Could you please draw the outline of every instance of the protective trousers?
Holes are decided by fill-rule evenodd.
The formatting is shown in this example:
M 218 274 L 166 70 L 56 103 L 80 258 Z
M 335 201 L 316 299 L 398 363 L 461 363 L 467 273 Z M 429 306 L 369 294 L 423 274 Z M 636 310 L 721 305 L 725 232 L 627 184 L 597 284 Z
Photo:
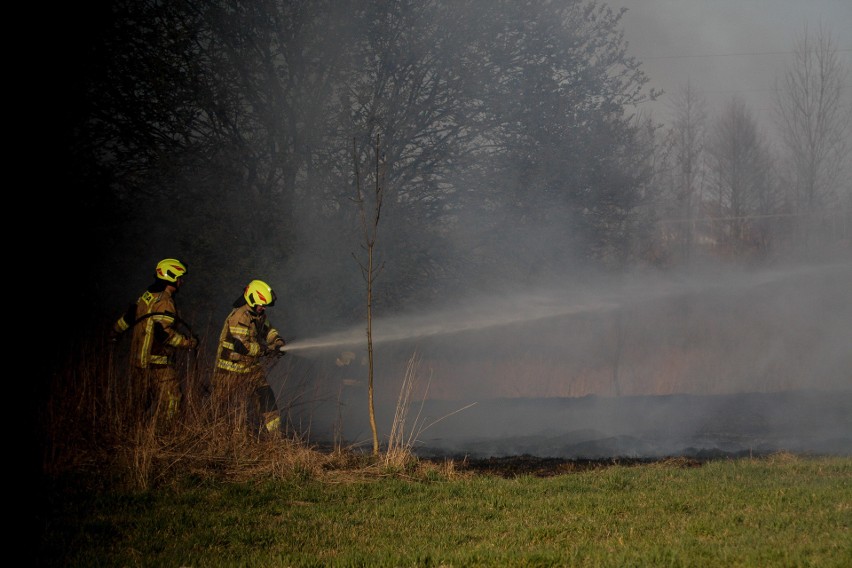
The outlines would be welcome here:
M 227 420 L 236 428 L 247 427 L 253 432 L 259 433 L 263 431 L 274 433 L 280 430 L 280 415 L 274 394 L 264 377 L 263 372 L 236 373 L 217 369 L 212 380 L 212 399 L 216 420 Z
M 182 392 L 179 375 L 174 367 L 168 366 L 158 366 L 145 369 L 133 368 L 130 393 L 132 409 L 132 414 L 140 420 L 147 420 L 159 426 L 171 424 L 178 415 L 180 411 Z

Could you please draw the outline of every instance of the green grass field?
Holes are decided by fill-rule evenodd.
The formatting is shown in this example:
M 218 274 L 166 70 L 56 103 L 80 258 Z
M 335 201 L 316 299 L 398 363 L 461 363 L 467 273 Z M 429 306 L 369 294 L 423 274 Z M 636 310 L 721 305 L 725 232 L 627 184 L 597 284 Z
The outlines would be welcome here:
M 415 475 L 378 469 L 368 474 L 353 471 L 258 482 L 217 482 L 191 477 L 171 486 L 148 490 L 74 490 L 87 485 L 54 482 L 47 492 L 36 566 L 223 566 L 292 567 L 643 566 L 852 567 L 852 457 L 801 457 L 779 454 L 763 458 L 711 461 L 690 468 L 675 460 L 633 466 L 617 465 L 547 477 L 449 474 L 437 468 Z

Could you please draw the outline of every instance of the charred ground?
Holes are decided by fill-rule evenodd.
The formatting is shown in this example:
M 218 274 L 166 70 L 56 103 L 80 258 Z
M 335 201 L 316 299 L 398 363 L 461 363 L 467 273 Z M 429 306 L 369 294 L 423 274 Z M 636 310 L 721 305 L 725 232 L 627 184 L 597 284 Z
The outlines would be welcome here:
M 584 471 L 602 469 L 615 466 L 636 466 L 660 463 L 670 467 L 691 468 L 702 466 L 706 460 L 682 457 L 661 459 L 643 458 L 581 459 L 572 459 L 541 457 L 529 455 L 495 457 L 480 459 L 467 459 L 463 457 L 453 458 L 459 471 L 482 475 L 491 475 L 506 478 L 512 478 L 524 476 L 545 477 L 551 477 Z

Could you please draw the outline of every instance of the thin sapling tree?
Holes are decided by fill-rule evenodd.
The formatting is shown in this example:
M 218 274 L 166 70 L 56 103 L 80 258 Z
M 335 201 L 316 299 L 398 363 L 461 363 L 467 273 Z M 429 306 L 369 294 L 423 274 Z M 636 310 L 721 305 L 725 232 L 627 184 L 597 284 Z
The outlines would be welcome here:
M 366 259 L 353 255 L 361 270 L 366 286 L 366 328 L 368 359 L 368 393 L 369 415 L 373 444 L 373 455 L 379 456 L 379 445 L 374 406 L 374 360 L 372 326 L 373 285 L 384 264 L 376 264 L 375 247 L 383 200 L 384 165 L 381 156 L 379 135 L 376 136 L 375 157 L 374 188 L 370 204 L 362 188 L 357 145 L 353 139 L 353 155 L 355 174 L 355 188 L 356 194 L 354 200 L 358 208 L 363 235 L 363 241 L 361 248 L 366 252 Z M 369 219 L 367 209 L 371 209 Z

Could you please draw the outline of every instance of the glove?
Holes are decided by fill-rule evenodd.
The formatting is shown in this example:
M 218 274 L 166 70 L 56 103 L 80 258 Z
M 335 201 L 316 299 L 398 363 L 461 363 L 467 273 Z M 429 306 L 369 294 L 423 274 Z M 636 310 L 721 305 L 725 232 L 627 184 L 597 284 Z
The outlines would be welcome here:
M 193 337 L 189 339 L 188 345 L 188 349 L 192 350 L 196 349 L 199 343 L 197 337 Z
M 110 343 L 114 344 L 119 342 L 121 335 L 121 334 L 113 330 L 112 330 L 109 335 L 108 340 Z
M 285 349 L 285 343 L 284 338 L 278 337 L 273 344 L 272 347 L 275 351 L 275 355 L 279 357 L 283 357 L 286 353 Z

